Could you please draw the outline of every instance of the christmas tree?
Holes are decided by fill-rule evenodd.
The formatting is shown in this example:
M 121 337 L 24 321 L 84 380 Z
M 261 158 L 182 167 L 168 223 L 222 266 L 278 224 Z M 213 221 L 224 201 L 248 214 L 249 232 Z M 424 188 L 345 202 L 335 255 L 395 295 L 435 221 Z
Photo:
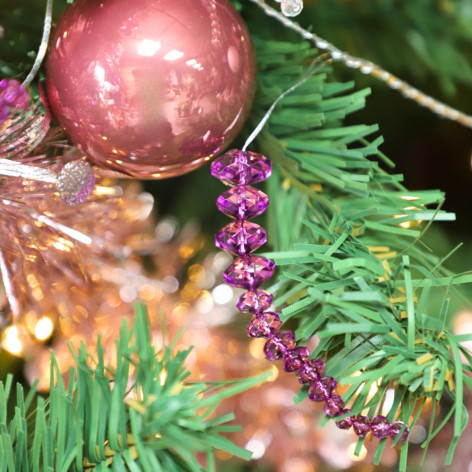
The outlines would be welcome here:
M 247 25 L 257 61 L 257 88 L 250 112 L 236 138 L 227 132 L 181 142 L 171 152 L 216 154 L 229 135 L 239 150 L 253 130 L 258 130 L 248 149 L 271 158 L 272 175 L 263 188 L 271 202 L 264 221 L 269 247 L 257 261 L 274 261 L 279 268 L 264 292 L 275 295 L 269 330 L 267 313 L 239 302 L 239 310 L 256 312 L 249 326 L 250 352 L 264 352 L 269 359 L 285 358 L 285 364 L 271 366 L 272 379 L 298 391 L 294 403 L 323 402 L 320 436 L 324 449 L 291 446 L 295 439 L 274 425 L 271 470 L 310 470 L 348 467 L 358 460 L 406 469 L 431 470 L 431 456 L 464 471 L 467 466 L 467 403 L 471 390 L 470 315 L 466 289 L 472 276 L 464 261 L 471 250 L 453 241 L 470 237 L 467 200 L 471 117 L 458 110 L 470 94 L 467 85 L 472 74 L 468 46 L 472 40 L 468 2 L 412 2 L 400 6 L 391 2 L 265 2 L 255 0 L 233 2 Z M 3 199 L 0 209 L 4 233 L 0 241 L 0 258 L 5 310 L 3 345 L 8 352 L 25 357 L 27 377 L 40 377 L 48 400 L 19 383 L 14 401 L 10 374 L 0 386 L 3 431 L 0 454 L 4 470 L 80 470 L 106 467 L 118 470 L 215 470 L 215 449 L 247 459 L 251 456 L 218 434 L 232 430 L 231 415 L 211 416 L 220 401 L 259 383 L 262 378 L 242 380 L 234 384 L 186 382 L 187 371 L 181 366 L 189 351 L 174 354 L 180 340 L 169 344 L 166 329 L 173 335 L 194 316 L 231 319 L 229 306 L 240 294 L 214 280 L 230 260 L 212 252 L 211 234 L 228 222 L 217 214 L 213 201 L 224 189 L 210 177 L 207 166 L 178 179 L 144 183 L 147 190 L 158 195 L 161 212 L 178 215 L 182 222 L 196 217 L 204 229 L 197 233 L 187 225 L 178 233 L 173 218 L 154 223 L 151 196 L 132 183 L 116 179 L 127 173 L 138 177 L 149 171 L 126 165 L 127 154 L 118 145 L 111 165 L 94 157 L 93 149 L 65 138 L 48 106 L 58 107 L 54 88 L 42 84 L 52 68 L 36 70 L 48 39 L 51 2 L 47 5 L 45 29 L 43 5 L 27 0 L 17 5 L 1 4 L 0 74 L 2 78 L 0 147 Z M 193 380 L 204 370 L 232 378 L 265 369 L 256 362 L 245 371 L 239 338 L 231 331 L 222 335 L 233 339 L 193 365 Z M 205 67 L 203 60 L 186 64 L 193 74 L 166 83 L 167 99 L 179 102 L 178 114 L 199 131 L 206 105 L 191 82 Z M 202 24 L 211 26 L 211 52 L 227 33 L 217 12 L 227 9 L 225 1 L 193 1 L 207 9 Z M 258 430 L 236 440 L 261 458 L 271 441 Z M 139 55 L 152 58 L 168 38 L 140 43 Z M 130 331 L 119 319 L 131 319 L 135 300 L 148 302 L 149 322 L 141 306 Z M 235 360 L 228 372 L 216 353 L 233 346 Z M 140 24 L 131 18 L 120 34 L 132 41 Z M 198 327 L 190 326 L 181 345 L 198 344 Z M 91 15 L 90 24 L 99 16 L 91 0 L 76 3 Z M 262 240 L 261 230 L 238 215 L 239 224 Z M 177 47 L 162 57 L 168 62 L 179 61 L 184 53 Z M 260 408 L 259 419 L 244 424 L 244 432 L 252 431 L 271 405 Z M 238 470 L 239 462 L 220 455 L 224 470 Z M 448 236 L 440 221 L 452 222 L 458 213 L 458 227 Z M 250 73 L 243 69 L 237 83 L 252 87 Z M 452 205 L 447 202 L 436 186 L 452 188 Z M 283 374 L 283 366 L 299 376 L 300 388 Z M 53 21 L 62 16 L 66 2 L 55 2 Z M 210 86 L 225 74 L 219 69 L 207 73 Z M 121 120 L 129 110 L 112 103 L 115 118 Z M 63 108 L 66 132 L 74 135 L 66 121 L 78 110 Z M 174 168 L 164 166 L 151 178 L 174 175 Z M 47 344 L 53 349 L 49 381 L 44 381 L 49 357 Z M 229 101 L 221 99 L 220 118 L 224 122 Z M 231 250 L 248 262 L 248 248 Z M 438 148 L 459 155 L 445 161 Z M 49 50 L 61 50 L 56 32 Z M 458 173 L 464 185 L 447 183 Z M 394 170 L 394 161 L 405 170 L 405 178 Z M 237 417 L 246 415 L 233 398 Z M 242 288 L 226 270 L 226 281 Z M 226 63 L 238 70 L 230 51 Z M 232 95 L 233 106 L 247 91 Z M 28 91 L 13 79 L 26 79 Z M 65 41 L 73 33 L 66 28 L 61 37 Z M 199 326 L 208 335 L 209 320 Z M 122 87 L 110 79 L 107 87 Z M 63 67 L 53 73 L 70 74 Z M 162 347 L 160 355 L 150 341 Z

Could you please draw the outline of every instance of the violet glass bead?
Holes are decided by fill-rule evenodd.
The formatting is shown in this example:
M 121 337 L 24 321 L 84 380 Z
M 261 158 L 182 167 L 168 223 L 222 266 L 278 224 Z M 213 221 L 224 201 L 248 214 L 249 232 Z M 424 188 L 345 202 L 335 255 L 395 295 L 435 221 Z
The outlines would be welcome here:
M 381 415 L 378 415 L 372 419 L 371 424 L 371 429 L 372 433 L 376 438 L 380 439 L 384 439 L 390 435 L 390 425 L 386 417 Z
M 219 196 L 216 203 L 219 210 L 225 214 L 240 219 L 247 219 L 252 218 L 261 214 L 265 211 L 269 204 L 269 200 L 267 195 L 261 191 L 251 186 L 238 186 L 228 190 Z
M 248 325 L 246 331 L 250 337 L 267 337 L 272 334 L 279 330 L 282 324 L 278 313 L 267 312 L 260 315 L 255 316 Z
M 227 185 L 244 185 L 256 183 L 267 179 L 271 174 L 271 163 L 268 158 L 261 154 L 248 151 L 243 151 L 234 149 L 227 152 L 214 160 L 211 166 L 211 175 L 217 178 Z
M 251 255 L 249 256 L 239 257 L 233 261 L 229 267 L 224 271 L 223 276 L 226 283 L 235 287 L 252 290 L 258 287 L 273 275 L 275 268 L 275 263 L 263 257 L 255 255 Z
M 268 292 L 261 289 L 257 289 L 253 291 L 247 291 L 241 295 L 236 305 L 239 310 L 244 313 L 258 313 L 262 312 L 266 310 L 272 305 L 273 301 L 273 296 Z
M 352 417 L 353 425 L 353 429 L 356 435 L 360 437 L 365 437 L 370 430 L 370 421 L 368 417 L 362 415 L 358 415 L 354 417 Z
M 16 79 L 2 79 L 0 82 L 0 120 L 5 120 L 13 110 L 19 111 L 20 110 L 27 110 L 31 100 L 28 90 Z
M 295 339 L 295 334 L 289 330 L 281 331 L 267 340 L 264 347 L 264 352 L 267 359 L 272 360 L 276 360 L 281 358 L 287 350 L 294 348 L 296 344 Z
M 219 248 L 237 255 L 241 255 L 248 254 L 266 243 L 267 239 L 266 231 L 260 225 L 246 221 L 237 220 L 230 223 L 215 234 L 215 244 Z
M 308 395 L 311 400 L 318 402 L 326 400 L 331 397 L 333 391 L 337 385 L 337 381 L 332 377 L 326 376 L 328 377 L 322 377 L 312 382 L 311 386 L 310 386 Z
M 392 439 L 396 440 L 397 436 L 404 425 L 403 421 L 399 421 L 392 423 L 390 426 L 389 434 Z M 401 445 L 405 443 L 408 437 L 409 433 L 409 429 L 410 428 L 406 427 L 397 443 L 399 445 Z
M 345 405 L 343 400 L 341 396 L 337 395 L 332 395 L 331 397 L 327 399 L 325 404 L 324 406 L 324 410 L 327 415 L 331 417 L 338 416 L 342 413 Z
M 303 364 L 308 360 L 310 352 L 309 352 L 308 348 L 304 347 L 297 347 L 286 352 L 284 356 L 285 357 L 284 370 L 287 372 L 293 372 L 298 371 Z
M 353 423 L 353 421 L 352 417 L 348 416 L 338 421 L 336 421 L 336 426 L 340 429 L 346 430 L 351 428 Z M 339 414 L 345 414 L 350 413 L 351 409 L 345 409 Z
M 304 384 L 314 382 L 312 381 L 319 379 L 323 375 L 325 368 L 325 363 L 320 359 L 312 359 L 307 361 L 300 367 L 299 374 L 298 378 L 300 383 Z

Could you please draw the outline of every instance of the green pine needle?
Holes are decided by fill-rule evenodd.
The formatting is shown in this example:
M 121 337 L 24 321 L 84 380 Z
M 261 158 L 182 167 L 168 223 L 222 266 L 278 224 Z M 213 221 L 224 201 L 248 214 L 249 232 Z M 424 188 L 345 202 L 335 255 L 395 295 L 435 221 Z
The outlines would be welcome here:
M 346 115 L 363 107 L 368 90 L 352 91 L 353 84 L 330 83 L 326 77 L 326 69 L 311 77 L 276 108 L 266 128 L 257 140 L 258 150 L 272 159 L 275 168 L 267 189 L 271 202 L 268 231 L 274 251 L 266 254 L 279 265 L 280 276 L 272 288 L 282 309 L 282 319 L 299 322 L 295 334 L 302 342 L 317 334 L 321 340 L 313 355 L 327 359 L 327 373 L 350 387 L 344 396 L 345 401 L 351 401 L 354 415 L 368 409 L 371 414 L 380 414 L 388 387 L 396 388 L 396 399 L 387 416 L 390 420 L 401 419 L 412 428 L 419 416 L 418 409 L 429 399 L 437 403 L 444 395 L 454 398 L 454 437 L 446 461 L 450 462 L 457 439 L 465 427 L 467 417 L 463 403 L 463 387 L 472 371 L 470 355 L 462 362 L 460 342 L 470 337 L 454 337 L 447 324 L 449 297 L 462 297 L 455 286 L 472 282 L 472 272 L 453 274 L 442 266 L 447 257 L 440 258 L 423 245 L 421 238 L 433 220 L 453 220 L 455 215 L 440 210 L 445 196 L 439 191 L 410 192 L 402 186 L 402 177 L 387 173 L 380 165 L 390 163 L 378 149 L 382 139 L 366 140 L 376 127 L 359 125 L 343 127 L 342 122 Z M 259 94 L 256 101 L 256 114 L 262 115 L 270 102 L 298 80 L 318 52 L 306 44 L 263 39 L 255 37 L 260 80 Z M 406 470 L 407 448 L 405 444 L 401 454 L 401 470 Z M 429 431 L 425 447 L 445 423 Z M 306 399 L 307 391 L 303 387 L 296 400 Z M 383 445 L 377 451 L 375 461 L 380 461 Z M 368 395 L 375 383 L 375 393 Z
M 98 340 L 94 354 L 83 344 L 78 351 L 73 351 L 76 365 L 70 372 L 68 385 L 65 384 L 53 353 L 51 359 L 51 387 L 47 398 L 37 395 L 35 383 L 25 399 L 22 385 L 16 385 L 16 405 L 11 416 L 7 414 L 6 406 L 13 392 L 11 376 L 4 382 L 0 382 L 0 470 L 7 472 L 53 471 L 58 472 L 93 470 L 136 471 L 155 472 L 215 470 L 214 450 L 221 450 L 244 459 L 250 459 L 251 453 L 237 446 L 219 433 L 238 430 L 228 423 L 234 419 L 233 413 L 215 417 L 214 411 L 221 401 L 257 385 L 266 379 L 270 372 L 258 377 L 229 382 L 216 382 L 211 384 L 184 382 L 189 373 L 183 364 L 191 349 L 173 354 L 171 346 L 166 346 L 162 352 L 156 353 L 151 343 L 148 322 L 144 306 L 138 306 L 133 328 L 129 329 L 125 321 L 116 344 L 116 359 L 114 367 L 105 365 L 103 348 Z M 205 469 L 201 464 L 197 454 L 205 454 L 207 461 Z

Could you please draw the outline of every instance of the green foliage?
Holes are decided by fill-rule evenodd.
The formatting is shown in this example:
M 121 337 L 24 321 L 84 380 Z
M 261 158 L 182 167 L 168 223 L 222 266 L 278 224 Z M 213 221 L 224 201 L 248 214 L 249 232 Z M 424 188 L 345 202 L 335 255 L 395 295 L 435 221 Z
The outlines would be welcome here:
M 447 317 L 450 296 L 461 298 L 454 285 L 472 282 L 472 273 L 454 274 L 443 268 L 444 258 L 436 257 L 420 240 L 432 220 L 450 220 L 455 216 L 439 210 L 444 198 L 440 191 L 408 192 L 402 185 L 402 175 L 388 174 L 380 165 L 391 166 L 391 162 L 377 149 L 383 139 L 366 140 L 378 127 L 362 125 L 342 126 L 342 120 L 346 115 L 363 107 L 368 90 L 352 91 L 353 84 L 330 82 L 321 71 L 284 100 L 271 117 L 269 125 L 257 141 L 258 150 L 271 158 L 276 166 L 267 188 L 271 201 L 268 230 L 275 251 L 265 255 L 277 262 L 281 272 L 274 287 L 284 320 L 297 324 L 296 337 L 303 342 L 317 333 L 321 341 L 312 356 L 327 359 L 327 372 L 349 387 L 344 396 L 345 402 L 351 402 L 354 414 L 369 409 L 371 415 L 381 411 L 387 389 L 395 387 L 395 400 L 388 414 L 389 419 L 399 418 L 413 427 L 428 397 L 436 404 L 444 395 L 454 399 L 447 416 L 454 415 L 454 436 L 447 459 L 450 463 L 458 438 L 465 427 L 468 416 L 463 403 L 463 388 L 471 388 L 472 356 L 459 343 L 469 337 L 454 336 L 449 329 Z M 293 43 L 255 38 L 260 78 L 259 95 L 256 99 L 256 109 L 261 115 L 279 94 L 298 80 L 318 52 L 304 43 Z M 429 435 L 423 444 L 424 450 L 446 422 L 436 427 L 433 408 Z M 407 444 L 402 447 L 401 469 L 406 470 Z M 433 294 L 443 293 L 443 304 L 430 303 Z M 380 441 L 376 454 L 376 464 L 380 461 L 385 442 Z M 301 390 L 298 401 L 306 397 L 306 389 Z M 373 396 L 368 394 L 375 383 L 377 390 Z
M 458 84 L 470 85 L 472 78 L 472 57 L 471 53 L 472 33 L 472 3 L 468 0 L 373 0 L 351 1 L 345 0 L 317 1 L 311 2 L 307 0 L 304 13 L 298 20 L 304 25 L 313 25 L 314 31 L 346 52 L 372 60 L 381 66 L 408 80 L 417 80 L 424 84 L 429 80 L 438 83 L 447 94 L 455 92 Z
M 218 433 L 238 430 L 237 426 L 226 424 L 233 419 L 233 415 L 214 416 L 214 411 L 222 400 L 254 386 L 264 380 L 268 375 L 240 381 L 207 384 L 186 382 L 189 373 L 183 364 L 190 350 L 172 354 L 173 345 L 166 346 L 163 352 L 156 353 L 150 339 L 149 327 L 144 307 L 139 306 L 133 327 L 129 330 L 125 322 L 116 345 L 116 366 L 105 366 L 103 347 L 98 339 L 96 350 L 93 354 L 83 345 L 74 354 L 76 365 L 70 372 L 68 386 L 64 382 L 54 355 L 51 362 L 51 387 L 47 398 L 36 394 L 36 385 L 25 397 L 22 385 L 16 386 L 16 400 L 12 417 L 7 414 L 7 402 L 12 393 L 12 378 L 0 383 L 0 470 L 7 472 L 70 471 L 97 470 L 165 472 L 190 471 L 195 472 L 204 470 L 198 459 L 206 458 L 206 470 L 213 471 L 215 466 L 214 450 L 222 450 L 246 459 L 250 458 L 251 453 L 238 447 Z
M 46 0 L 0 0 L 0 26 L 3 30 L 3 37 L 0 37 L 0 79 L 6 77 L 23 80 L 31 69 L 35 59 L 41 39 L 43 28 Z M 66 0 L 55 0 L 53 10 L 54 18 L 58 18 L 66 5 Z

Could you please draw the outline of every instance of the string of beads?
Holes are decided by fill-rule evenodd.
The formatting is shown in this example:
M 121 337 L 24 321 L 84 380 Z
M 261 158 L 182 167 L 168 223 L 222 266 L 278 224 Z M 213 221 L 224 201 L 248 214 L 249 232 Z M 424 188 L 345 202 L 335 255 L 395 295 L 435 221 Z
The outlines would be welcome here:
M 389 422 L 385 416 L 378 415 L 371 419 L 364 415 L 350 415 L 351 410 L 345 407 L 342 397 L 334 392 L 338 383 L 332 376 L 325 376 L 325 362 L 318 358 L 310 359 L 309 348 L 297 345 L 295 333 L 290 330 L 283 330 L 280 314 L 269 310 L 273 302 L 273 295 L 259 287 L 271 278 L 275 270 L 275 263 L 268 259 L 252 253 L 267 242 L 267 232 L 259 225 L 247 220 L 262 214 L 269 206 L 269 199 L 267 195 L 251 185 L 269 178 L 271 174 L 271 161 L 265 156 L 249 151 L 231 150 L 214 160 L 211 166 L 211 174 L 231 188 L 218 197 L 217 206 L 220 211 L 235 219 L 216 233 L 215 242 L 217 247 L 237 256 L 223 274 L 224 281 L 232 286 L 247 290 L 238 300 L 237 307 L 241 312 L 252 314 L 252 318 L 247 327 L 247 334 L 254 338 L 266 338 L 264 353 L 267 359 L 272 361 L 283 359 L 285 372 L 297 374 L 300 383 L 309 385 L 308 395 L 311 400 L 317 402 L 324 402 L 324 412 L 330 417 L 339 417 L 335 424 L 341 429 L 352 429 L 357 436 L 363 438 L 370 432 L 378 439 L 390 438 L 402 445 L 407 439 L 410 429 L 401 421 Z

